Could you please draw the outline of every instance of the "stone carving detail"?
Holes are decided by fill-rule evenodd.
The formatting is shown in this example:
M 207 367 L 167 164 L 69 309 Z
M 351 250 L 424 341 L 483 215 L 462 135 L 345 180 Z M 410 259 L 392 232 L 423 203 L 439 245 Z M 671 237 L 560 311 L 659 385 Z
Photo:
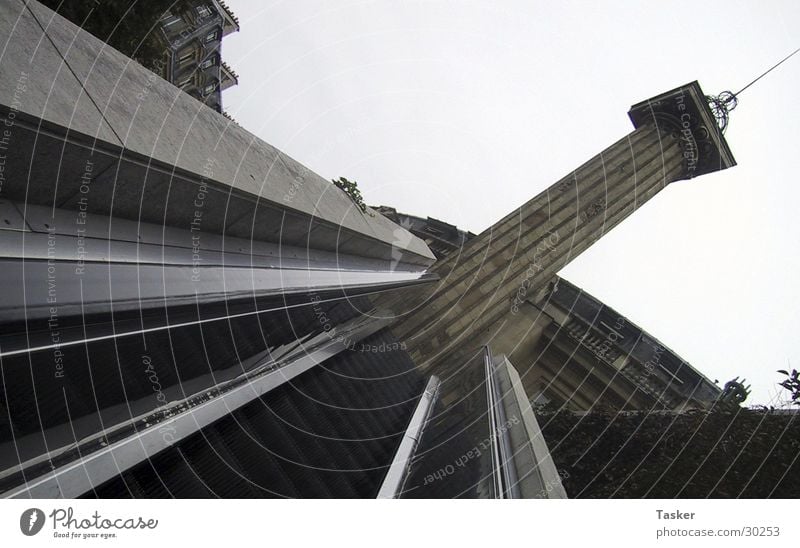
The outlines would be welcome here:
M 569 180 L 565 180 L 558 184 L 556 188 L 558 192 L 562 193 L 568 190 L 573 187 L 574 183 L 574 181 Z
M 582 215 L 584 222 L 585 222 L 596 216 L 600 213 L 605 210 L 606 204 L 604 199 L 601 199 L 594 202 L 589 206 L 585 209 Z
M 697 83 L 693 82 L 677 89 L 633 106 L 630 112 L 631 118 L 637 128 L 647 125 L 654 125 L 660 132 L 667 131 L 676 139 L 681 149 L 683 168 L 682 173 L 672 180 L 690 179 L 699 175 L 728 168 L 736 164 L 722 136 L 722 128 L 727 124 L 724 109 L 733 104 L 733 100 L 727 94 L 715 99 L 706 97 Z M 709 109 L 708 100 L 712 103 Z

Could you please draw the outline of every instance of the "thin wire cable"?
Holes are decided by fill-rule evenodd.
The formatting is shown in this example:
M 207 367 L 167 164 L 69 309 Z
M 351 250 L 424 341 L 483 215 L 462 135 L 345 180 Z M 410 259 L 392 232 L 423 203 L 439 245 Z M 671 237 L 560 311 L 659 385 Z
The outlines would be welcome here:
M 786 61 L 800 51 L 800 48 L 798 48 L 775 65 L 769 69 L 752 81 L 739 91 L 733 95 L 737 96 L 756 82 L 765 76 L 770 72 Z

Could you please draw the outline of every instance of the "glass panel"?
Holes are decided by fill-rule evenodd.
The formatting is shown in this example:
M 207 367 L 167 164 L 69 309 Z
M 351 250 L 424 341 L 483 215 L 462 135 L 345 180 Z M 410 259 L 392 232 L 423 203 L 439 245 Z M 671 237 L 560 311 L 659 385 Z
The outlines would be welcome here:
M 431 419 L 423 432 L 421 441 L 414 458 L 402 498 L 495 498 L 494 469 L 492 458 L 490 427 L 489 423 L 484 358 L 481 352 L 462 367 L 456 375 L 443 382 L 440 388 L 440 396 Z

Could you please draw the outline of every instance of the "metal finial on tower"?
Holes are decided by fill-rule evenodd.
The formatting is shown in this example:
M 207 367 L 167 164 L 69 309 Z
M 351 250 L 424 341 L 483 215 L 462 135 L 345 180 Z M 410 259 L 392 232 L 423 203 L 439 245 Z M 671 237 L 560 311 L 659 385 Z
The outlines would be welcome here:
M 705 96 L 708 102 L 712 112 L 717 121 L 720 131 L 724 133 L 727 127 L 729 119 L 729 113 L 737 106 L 738 102 L 737 95 L 729 91 L 724 91 L 716 96 L 711 95 Z
M 797 53 L 800 49 L 798 48 L 752 81 L 736 93 L 725 91 L 716 96 L 708 95 L 706 97 L 712 112 L 716 119 L 722 133 L 727 127 L 729 119 L 729 113 L 738 105 L 738 97 L 742 92 Z

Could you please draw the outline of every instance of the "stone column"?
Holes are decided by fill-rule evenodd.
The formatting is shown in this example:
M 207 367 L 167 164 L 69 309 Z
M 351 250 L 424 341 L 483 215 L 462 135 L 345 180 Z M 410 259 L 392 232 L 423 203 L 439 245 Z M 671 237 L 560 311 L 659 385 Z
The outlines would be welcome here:
M 441 366 L 463 363 L 465 354 L 488 342 L 496 353 L 510 353 L 514 349 L 497 347 L 498 337 L 507 322 L 514 322 L 519 308 L 557 272 L 670 183 L 730 167 L 736 164 L 696 81 L 631 107 L 629 115 L 635 127 L 633 131 L 471 240 L 461 251 L 434 265 L 432 270 L 441 276 L 440 284 L 413 303 L 394 303 L 393 309 L 401 314 L 393 329 L 396 335 L 407 344 L 419 366 L 443 372 Z

